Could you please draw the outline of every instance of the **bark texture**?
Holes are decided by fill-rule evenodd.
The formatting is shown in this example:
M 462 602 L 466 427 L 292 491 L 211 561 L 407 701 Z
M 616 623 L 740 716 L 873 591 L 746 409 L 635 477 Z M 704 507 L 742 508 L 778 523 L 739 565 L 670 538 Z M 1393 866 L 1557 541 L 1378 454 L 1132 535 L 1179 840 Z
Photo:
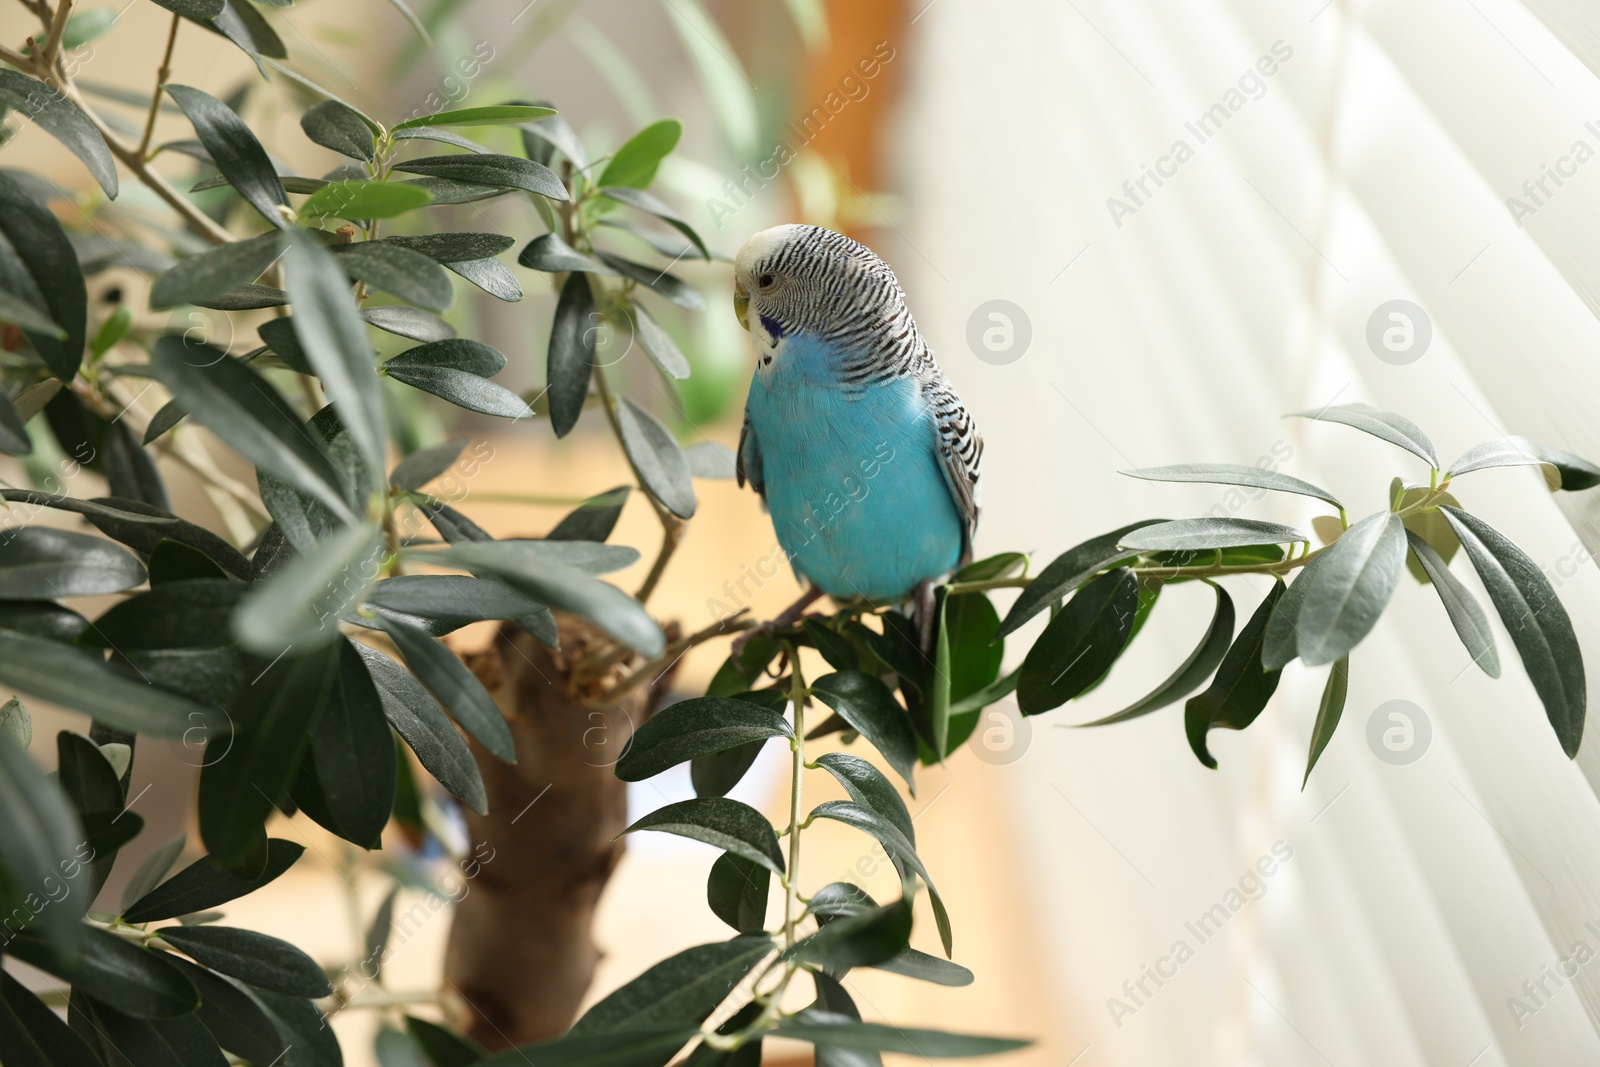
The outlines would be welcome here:
M 464 657 L 506 716 L 515 741 L 518 763 L 506 765 L 472 743 L 487 790 L 489 815 L 466 814 L 475 850 L 483 844 L 480 873 L 456 908 L 446 953 L 444 998 L 460 1027 L 490 1050 L 556 1037 L 572 1025 L 601 955 L 591 930 L 597 902 L 625 847 L 612 839 L 627 826 L 626 786 L 612 770 L 637 725 L 652 712 L 653 687 L 641 684 L 611 707 L 585 702 L 599 693 L 599 682 L 575 690 L 570 667 L 592 649 L 608 643 L 601 633 L 583 620 L 558 615 L 562 650 L 550 651 L 512 623 L 504 624 L 487 650 Z

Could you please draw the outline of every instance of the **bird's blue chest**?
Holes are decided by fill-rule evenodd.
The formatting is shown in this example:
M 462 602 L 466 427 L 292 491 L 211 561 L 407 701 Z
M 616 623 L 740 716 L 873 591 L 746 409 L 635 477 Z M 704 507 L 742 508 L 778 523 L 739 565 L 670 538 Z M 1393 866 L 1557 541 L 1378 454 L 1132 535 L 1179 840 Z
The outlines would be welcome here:
M 754 376 L 746 411 L 760 449 L 767 502 L 779 541 L 796 570 L 831 596 L 895 600 L 908 596 L 916 583 L 954 568 L 961 552 L 962 522 L 939 464 L 937 428 L 914 380 L 894 379 L 856 391 L 847 390 L 838 380 L 836 354 L 798 337 L 790 337 L 773 365 Z

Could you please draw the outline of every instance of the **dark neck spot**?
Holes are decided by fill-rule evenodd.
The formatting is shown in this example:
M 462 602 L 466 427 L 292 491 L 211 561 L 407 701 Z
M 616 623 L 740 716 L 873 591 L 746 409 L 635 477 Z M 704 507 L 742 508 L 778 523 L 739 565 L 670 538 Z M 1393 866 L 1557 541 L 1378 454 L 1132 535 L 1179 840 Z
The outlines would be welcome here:
M 759 319 L 765 329 L 773 339 L 775 341 L 784 337 L 785 333 L 784 329 L 780 323 L 775 319 L 763 313 L 759 315 Z

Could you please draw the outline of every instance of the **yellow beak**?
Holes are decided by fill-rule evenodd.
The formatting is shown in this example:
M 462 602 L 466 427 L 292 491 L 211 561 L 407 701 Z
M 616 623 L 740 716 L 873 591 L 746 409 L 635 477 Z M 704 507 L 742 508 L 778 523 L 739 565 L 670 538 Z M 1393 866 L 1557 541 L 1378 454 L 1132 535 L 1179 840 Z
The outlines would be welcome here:
M 749 300 L 749 293 L 736 281 L 733 300 L 735 311 L 740 325 L 748 331 L 749 327 L 747 319 Z

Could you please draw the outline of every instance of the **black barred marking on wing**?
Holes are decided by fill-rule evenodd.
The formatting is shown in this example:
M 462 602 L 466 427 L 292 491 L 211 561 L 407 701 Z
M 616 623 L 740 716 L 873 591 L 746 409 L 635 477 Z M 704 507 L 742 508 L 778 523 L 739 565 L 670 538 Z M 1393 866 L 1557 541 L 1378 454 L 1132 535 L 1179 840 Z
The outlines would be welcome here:
M 864 245 L 840 234 L 816 226 L 795 227 L 796 237 L 783 243 L 770 258 L 756 265 L 756 273 L 771 272 L 784 280 L 774 293 L 759 296 L 791 334 L 805 331 L 851 355 L 837 369 L 849 392 L 863 393 L 870 385 L 909 377 L 917 380 L 936 426 L 944 475 L 964 520 L 963 562 L 968 561 L 981 507 L 980 474 L 983 443 L 975 422 L 943 374 L 915 322 L 897 279 L 889 265 Z M 860 309 L 858 314 L 840 315 L 840 309 Z

